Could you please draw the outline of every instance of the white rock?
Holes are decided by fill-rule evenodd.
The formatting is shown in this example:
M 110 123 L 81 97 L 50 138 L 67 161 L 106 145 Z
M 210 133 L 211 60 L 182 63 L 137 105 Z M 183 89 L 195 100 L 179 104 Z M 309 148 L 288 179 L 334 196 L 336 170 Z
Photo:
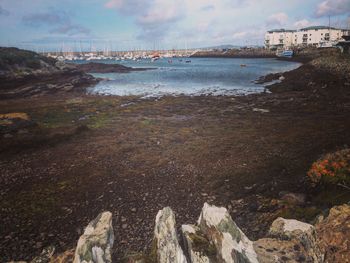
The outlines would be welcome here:
M 272 224 L 270 228 L 269 233 L 270 236 L 286 238 L 292 238 L 296 236 L 300 233 L 314 230 L 314 228 L 312 225 L 292 219 L 286 219 L 279 217 Z
M 187 263 L 186 257 L 185 257 L 183 252 L 179 244 L 175 228 L 175 217 L 173 212 L 170 207 L 166 207 L 159 211 L 156 217 L 154 235 L 157 253 L 157 261 L 163 263 Z
M 113 246 L 114 238 L 112 223 L 112 214 L 109 212 L 103 212 L 95 219 L 89 223 L 85 230 L 83 235 L 79 239 L 75 253 L 74 263 L 111 263 L 111 250 Z
M 212 206 L 206 203 L 205 203 L 198 221 L 198 224 L 201 232 L 206 236 L 209 241 L 213 242 L 216 248 L 216 255 L 218 262 L 235 263 L 240 262 L 258 263 L 257 256 L 254 249 L 253 244 L 237 226 L 234 222 L 225 208 Z

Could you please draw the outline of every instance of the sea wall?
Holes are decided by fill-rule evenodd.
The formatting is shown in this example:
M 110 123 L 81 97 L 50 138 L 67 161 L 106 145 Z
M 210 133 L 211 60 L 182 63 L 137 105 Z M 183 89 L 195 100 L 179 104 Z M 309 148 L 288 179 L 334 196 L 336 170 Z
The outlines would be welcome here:
M 151 250 L 146 253 L 138 253 L 126 256 L 125 262 L 132 263 L 154 262 L 181 263 L 241 262 L 245 263 L 290 262 L 346 262 L 350 257 L 350 250 L 348 246 L 350 235 L 350 205 L 345 205 L 333 207 L 326 218 L 320 216 L 315 226 L 310 224 L 291 219 L 277 218 L 272 224 L 266 237 L 254 241 L 250 240 L 234 222 L 226 208 L 213 206 L 205 203 L 200 214 L 198 221 L 191 225 L 182 225 L 177 232 L 175 215 L 170 207 L 166 207 L 159 211 L 155 220 L 154 237 Z M 86 263 L 109 263 L 113 262 L 112 258 L 114 235 L 112 223 L 112 214 L 104 211 L 91 221 L 78 241 L 76 249 L 67 251 L 57 256 L 53 256 L 54 248 L 46 248 L 40 256 L 34 259 L 31 263 L 48 262 L 54 263 L 63 262 Z

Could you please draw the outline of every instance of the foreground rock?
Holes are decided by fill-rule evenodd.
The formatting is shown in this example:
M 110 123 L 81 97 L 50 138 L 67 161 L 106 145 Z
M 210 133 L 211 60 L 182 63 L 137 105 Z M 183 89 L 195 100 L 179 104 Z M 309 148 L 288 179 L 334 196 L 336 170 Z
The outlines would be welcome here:
M 315 226 L 292 219 L 277 218 L 272 224 L 267 237 L 254 241 L 249 240 L 235 223 L 225 208 L 213 206 L 205 203 L 202 209 L 200 216 L 196 225 L 181 225 L 181 235 L 183 239 L 184 250 L 180 245 L 178 238 L 174 213 L 169 207 L 160 210 L 156 216 L 152 252 L 148 254 L 137 253 L 125 258 L 127 263 L 144 263 L 148 262 L 169 263 L 242 263 L 301 262 L 348 262 L 350 255 L 350 205 L 345 205 L 332 208 L 328 217 Z M 114 239 L 112 224 L 112 213 L 104 212 L 89 224 L 80 238 L 74 256 L 74 263 L 112 263 L 111 251 Z M 32 263 L 46 263 L 71 262 L 73 251 L 69 250 L 58 256 L 52 257 L 55 248 L 49 247 L 40 256 L 35 258 Z
M 350 205 L 343 205 L 341 206 L 336 206 L 331 209 L 327 218 L 323 220 L 315 226 L 318 234 L 318 243 L 323 251 L 325 252 L 325 262 L 349 262 L 350 256 Z
M 105 212 L 100 214 L 97 218 L 90 222 L 90 223 L 86 228 L 83 235 L 79 239 L 75 253 L 74 263 L 100 263 L 104 262 L 108 263 L 112 262 L 111 255 L 111 250 L 113 246 L 114 238 L 112 223 L 112 214 L 109 212 Z
M 175 217 L 173 212 L 168 206 L 157 213 L 154 234 L 154 239 L 156 252 L 156 256 L 157 262 L 172 263 L 170 262 L 179 263 L 186 263 L 187 261 L 181 248 L 178 241 L 176 232 L 175 227 Z
M 198 221 L 199 228 L 209 241 L 209 242 L 214 244 L 216 249 L 216 258 L 218 262 L 257 262 L 257 256 L 253 248 L 253 244 L 237 226 L 234 222 L 226 209 L 222 207 L 211 206 L 205 203 Z
M 282 262 L 286 261 L 299 262 L 323 262 L 323 255 L 317 243 L 317 235 L 314 226 L 295 220 L 291 220 L 279 218 L 273 222 L 269 231 L 269 238 L 264 238 L 254 242 L 254 246 L 259 256 L 259 262 Z

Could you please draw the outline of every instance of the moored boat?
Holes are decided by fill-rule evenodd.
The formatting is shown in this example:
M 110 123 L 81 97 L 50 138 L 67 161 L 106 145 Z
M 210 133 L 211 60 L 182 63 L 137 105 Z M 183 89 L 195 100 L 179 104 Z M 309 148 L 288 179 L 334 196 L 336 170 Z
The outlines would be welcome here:
M 276 54 L 277 57 L 284 57 L 289 58 L 293 57 L 294 52 L 292 51 L 294 50 L 284 50 L 280 51 L 277 51 Z

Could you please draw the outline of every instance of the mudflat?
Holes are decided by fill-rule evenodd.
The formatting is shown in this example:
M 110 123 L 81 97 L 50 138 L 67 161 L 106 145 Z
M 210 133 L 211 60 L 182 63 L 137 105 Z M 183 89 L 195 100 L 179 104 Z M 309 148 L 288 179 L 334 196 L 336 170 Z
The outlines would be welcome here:
M 113 213 L 113 225 L 116 235 L 113 257 L 120 260 L 126 252 L 147 250 L 152 242 L 154 219 L 158 210 L 168 205 L 175 211 L 178 225 L 195 221 L 204 202 L 228 207 L 232 217 L 251 239 L 261 237 L 274 219 L 281 214 L 309 221 L 328 206 L 350 200 L 348 192 L 330 192 L 329 196 L 322 195 L 310 187 L 306 180 L 306 174 L 311 164 L 323 154 L 350 145 L 350 80 L 349 75 L 307 64 L 291 72 L 283 73 L 285 80 L 269 87 L 270 93 L 237 97 L 227 96 L 168 97 L 143 99 L 132 97 L 95 96 L 72 92 L 0 100 L 1 113 L 26 113 L 10 123 L 3 120 L 0 141 L 0 205 L 1 209 L 0 226 L 0 261 L 15 260 L 29 260 L 46 246 L 54 244 L 59 252 L 73 248 L 85 225 L 100 212 L 108 210 Z M 297 209 L 276 209 L 274 200 L 278 199 L 283 192 L 297 192 L 307 195 L 307 204 Z

